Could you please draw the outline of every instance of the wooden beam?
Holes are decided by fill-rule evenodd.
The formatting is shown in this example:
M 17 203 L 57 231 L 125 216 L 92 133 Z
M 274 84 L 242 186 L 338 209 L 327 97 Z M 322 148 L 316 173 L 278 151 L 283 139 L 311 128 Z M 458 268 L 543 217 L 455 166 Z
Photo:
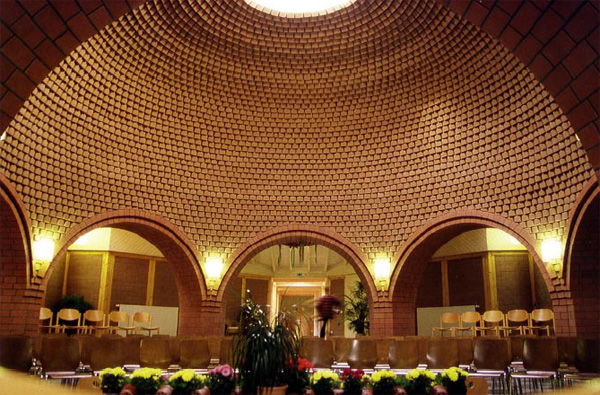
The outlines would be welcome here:
M 146 305 L 148 306 L 152 306 L 153 304 L 153 297 L 155 280 L 156 264 L 156 260 L 152 259 L 149 262 L 149 268 L 148 273 L 147 284 Z
M 443 306 L 448 306 L 450 305 L 449 292 L 448 269 L 448 260 L 445 259 L 441 261 L 442 288 L 443 298 Z
M 68 251 L 67 250 L 65 260 L 64 271 L 62 287 L 62 291 L 61 293 L 63 297 L 66 296 L 67 292 L 68 276 L 70 260 L 70 255 L 72 254 Z

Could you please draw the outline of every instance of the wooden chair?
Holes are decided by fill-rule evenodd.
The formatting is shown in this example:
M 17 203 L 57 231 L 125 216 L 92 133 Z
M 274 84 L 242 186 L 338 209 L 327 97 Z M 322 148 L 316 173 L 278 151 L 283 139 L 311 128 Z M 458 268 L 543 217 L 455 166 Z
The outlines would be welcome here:
M 95 331 L 105 331 L 108 333 L 116 333 L 120 330 L 124 330 L 126 334 L 135 331 L 135 327 L 130 325 L 129 321 L 129 316 L 126 312 L 118 311 L 111 311 L 108 316 L 106 322 L 106 326 L 100 326 L 96 327 Z M 123 323 L 126 325 L 121 325 Z
M 80 359 L 80 347 L 78 339 L 74 337 L 63 336 L 50 336 L 42 338 L 42 343 L 40 359 L 45 373 L 60 372 L 65 372 L 74 373 L 79 365 Z
M 304 336 L 300 349 L 300 355 L 308 360 L 317 368 L 326 368 L 330 369 L 334 362 L 334 348 L 333 341 L 329 339 L 323 339 L 316 337 L 308 338 Z
M 206 339 L 179 339 L 179 365 L 184 369 L 205 369 L 209 366 L 211 359 L 209 347 L 208 343 Z
M 347 363 L 352 341 L 352 339 L 343 337 L 335 337 L 333 336 L 329 338 L 334 342 L 334 364 L 340 364 Z
M 462 312 L 460 319 L 460 326 L 457 328 L 455 328 L 455 332 L 461 332 L 470 331 L 472 336 L 476 336 L 477 330 L 481 328 L 481 316 L 479 312 L 473 311 Z
M 90 334 L 96 334 L 96 330 L 104 328 L 105 322 L 105 313 L 100 310 L 87 310 L 83 315 L 82 323 L 82 327 L 84 328 L 85 333 Z
M 66 330 L 75 330 L 78 334 L 86 329 L 81 325 L 81 319 L 82 315 L 78 310 L 74 309 L 61 309 L 56 316 L 56 331 L 60 333 L 66 333 Z M 62 325 L 61 322 L 65 322 Z
M 499 381 L 500 393 L 506 393 L 508 374 L 508 369 L 511 363 L 510 342 L 508 338 L 481 337 L 472 339 L 474 343 L 473 350 L 473 363 L 476 373 L 469 373 L 470 376 L 488 378 L 492 380 L 492 393 L 495 393 L 496 381 Z
M 366 339 L 354 339 L 351 344 L 350 351 L 348 355 L 348 364 L 351 369 L 373 369 L 377 363 L 378 359 L 376 340 Z
M 526 330 L 531 334 L 535 334 L 535 331 L 538 331 L 538 335 L 540 330 L 545 330 L 547 335 L 549 336 L 552 329 L 552 333 L 555 333 L 554 322 L 554 315 L 552 310 L 548 309 L 536 309 L 531 312 L 530 319 L 530 323 Z
M 417 339 L 403 339 L 401 340 L 392 340 L 389 351 L 389 364 L 391 369 L 396 370 L 401 370 L 404 374 L 410 370 L 417 368 L 419 364 L 419 345 Z
M 90 346 L 89 355 L 90 353 L 90 366 L 95 371 L 99 371 L 105 368 L 112 367 L 122 366 L 125 364 L 124 345 L 124 339 L 120 337 L 110 336 L 104 336 L 102 337 L 93 337 L 88 343 Z
M 27 372 L 31 366 L 33 351 L 33 345 L 32 338 L 28 336 L 20 334 L 0 334 L 0 366 L 11 369 L 23 372 Z
M 226 364 L 233 365 L 233 342 L 231 337 L 226 337 L 221 339 L 219 350 L 219 364 L 221 365 Z
M 560 376 L 558 372 L 560 365 L 559 356 L 556 338 L 552 337 L 530 337 L 524 339 L 523 348 L 523 365 L 526 371 L 525 373 L 515 373 L 511 374 L 511 378 L 517 382 L 520 391 L 524 379 L 532 386 L 531 391 L 539 391 L 543 388 L 542 383 L 543 380 L 550 380 L 553 389 L 559 385 Z M 538 389 L 537 384 L 540 384 Z
M 140 345 L 140 366 L 166 369 L 172 364 L 172 352 L 169 338 L 167 336 L 161 337 L 154 336 L 152 337 L 142 337 Z
M 53 325 L 53 319 L 54 315 L 51 309 L 45 307 L 41 307 L 39 314 L 39 322 L 38 326 L 40 334 L 51 333 L 52 331 L 56 331 L 57 327 Z
M 511 335 L 513 331 L 518 331 L 519 335 L 526 335 L 526 328 L 530 326 L 530 319 L 529 314 L 526 310 L 516 309 L 515 310 L 511 310 L 506 313 L 506 325 L 501 328 L 504 331 L 505 335 Z
M 442 339 L 438 338 L 430 340 L 428 344 L 427 361 L 427 368 L 433 370 L 440 370 L 459 365 L 459 353 L 457 339 Z
M 445 312 L 440 315 L 440 327 L 432 327 L 432 336 L 435 336 L 436 331 L 440 332 L 440 336 L 443 336 L 443 333 L 449 332 L 452 337 L 454 337 L 456 333 L 456 329 L 460 328 L 460 317 L 459 313 L 455 312 Z M 450 325 L 452 326 L 445 326 Z
M 154 330 L 158 334 L 160 334 L 160 327 L 152 327 L 152 317 L 150 313 L 144 312 L 136 312 L 133 316 L 132 323 L 132 327 L 135 327 L 135 331 L 139 333 L 141 330 L 148 331 L 149 336 Z M 137 324 L 142 324 L 142 326 L 136 325 Z M 147 326 L 143 326 L 143 324 L 147 324 Z
M 478 330 L 482 335 L 486 335 L 487 331 L 492 331 L 496 336 L 500 336 L 500 332 L 503 327 L 506 327 L 505 316 L 503 312 L 499 310 L 491 310 L 483 312 L 485 313 L 482 316 L 482 325 Z

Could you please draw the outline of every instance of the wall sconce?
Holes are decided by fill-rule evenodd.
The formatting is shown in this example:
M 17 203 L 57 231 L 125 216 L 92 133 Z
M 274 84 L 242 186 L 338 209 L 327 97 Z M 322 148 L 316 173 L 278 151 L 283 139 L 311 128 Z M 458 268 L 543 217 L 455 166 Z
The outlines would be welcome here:
M 375 258 L 374 269 L 376 282 L 377 286 L 380 291 L 387 291 L 389 284 L 389 278 L 391 267 L 390 259 L 386 257 Z
M 205 263 L 205 268 L 208 284 L 207 283 L 209 290 L 215 290 L 218 288 L 217 286 L 221 278 L 221 274 L 224 266 L 222 258 L 218 256 L 208 256 Z
M 547 270 L 554 273 L 556 277 L 561 278 L 562 272 L 562 245 L 560 241 L 555 239 L 548 239 L 543 241 L 542 240 L 541 251 L 542 259 L 547 265 Z
M 33 273 L 34 277 L 39 275 L 43 276 L 54 256 L 55 243 L 53 240 L 46 238 L 41 238 L 32 242 L 32 255 Z

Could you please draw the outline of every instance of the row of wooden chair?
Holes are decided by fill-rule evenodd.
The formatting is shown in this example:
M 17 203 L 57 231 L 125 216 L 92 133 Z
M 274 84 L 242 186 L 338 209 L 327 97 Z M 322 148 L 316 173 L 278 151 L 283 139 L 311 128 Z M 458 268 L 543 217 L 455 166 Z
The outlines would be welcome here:
M 554 315 L 552 310 L 548 309 L 535 309 L 530 313 L 525 310 L 515 309 L 507 312 L 506 314 L 499 310 L 490 310 L 485 312 L 481 315 L 479 312 L 473 311 L 464 312 L 460 314 L 456 312 L 445 312 L 440 315 L 440 327 L 432 327 L 432 335 L 448 333 L 452 336 L 465 332 L 470 332 L 470 336 L 484 335 L 491 333 L 497 336 L 502 335 L 511 335 L 517 332 L 519 335 L 534 334 L 544 332 L 548 335 L 555 332 Z
M 122 329 L 126 334 L 133 333 L 139 333 L 146 330 L 150 336 L 153 331 L 160 335 L 160 327 L 152 326 L 152 317 L 150 313 L 144 312 L 135 312 L 132 318 L 128 313 L 121 311 L 113 311 L 106 315 L 102 310 L 89 310 L 82 314 L 77 309 L 61 309 L 55 316 L 49 308 L 41 307 L 39 317 L 39 327 L 40 333 L 65 333 L 67 330 L 82 334 L 92 334 L 115 333 Z

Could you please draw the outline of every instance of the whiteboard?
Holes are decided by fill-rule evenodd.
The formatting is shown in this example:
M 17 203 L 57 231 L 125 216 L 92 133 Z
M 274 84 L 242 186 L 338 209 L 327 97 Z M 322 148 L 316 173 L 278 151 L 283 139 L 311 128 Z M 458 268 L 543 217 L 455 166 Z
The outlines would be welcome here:
M 417 320 L 418 336 L 432 336 L 432 327 L 439 327 L 440 315 L 445 312 L 458 312 L 459 314 L 468 311 L 475 311 L 478 306 L 476 305 L 467 305 L 463 306 L 432 307 L 424 308 L 417 308 Z
M 130 315 L 132 321 L 133 314 L 137 312 L 149 312 L 152 316 L 152 326 L 160 327 L 160 334 L 163 334 L 173 336 L 177 336 L 178 328 L 178 315 L 179 307 L 150 306 L 142 305 L 134 305 L 120 304 L 118 306 L 120 311 L 123 311 Z M 139 327 L 143 325 L 135 325 Z

